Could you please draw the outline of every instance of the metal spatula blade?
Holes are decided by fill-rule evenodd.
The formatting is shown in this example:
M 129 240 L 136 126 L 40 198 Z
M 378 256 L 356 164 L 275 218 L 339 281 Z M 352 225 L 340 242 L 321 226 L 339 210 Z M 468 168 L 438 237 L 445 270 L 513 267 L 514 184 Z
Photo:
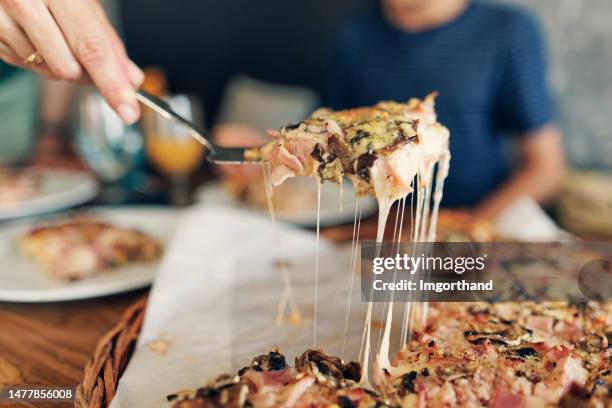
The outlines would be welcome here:
M 252 148 L 236 147 L 229 148 L 216 145 L 209 137 L 208 133 L 197 125 L 181 116 L 173 110 L 167 102 L 140 89 L 136 94 L 138 100 L 145 105 L 163 117 L 181 124 L 185 126 L 190 130 L 190 134 L 200 143 L 206 147 L 206 158 L 209 162 L 217 164 L 229 164 L 252 163 L 260 161 L 256 156 L 248 159 L 245 157 L 245 153 Z

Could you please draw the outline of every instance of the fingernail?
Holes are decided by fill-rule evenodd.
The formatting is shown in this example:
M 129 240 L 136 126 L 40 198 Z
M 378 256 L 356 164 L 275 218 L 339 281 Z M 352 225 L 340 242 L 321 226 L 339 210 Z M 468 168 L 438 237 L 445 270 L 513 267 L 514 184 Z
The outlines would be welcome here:
M 126 124 L 129 125 L 133 124 L 138 119 L 138 115 L 137 111 L 130 105 L 126 103 L 122 104 L 118 107 L 117 111 L 119 115 Z
M 145 78 L 145 75 L 141 69 L 135 64 L 131 61 L 130 61 L 128 65 L 128 76 L 130 80 L 131 83 L 135 86 L 140 86 L 143 82 Z

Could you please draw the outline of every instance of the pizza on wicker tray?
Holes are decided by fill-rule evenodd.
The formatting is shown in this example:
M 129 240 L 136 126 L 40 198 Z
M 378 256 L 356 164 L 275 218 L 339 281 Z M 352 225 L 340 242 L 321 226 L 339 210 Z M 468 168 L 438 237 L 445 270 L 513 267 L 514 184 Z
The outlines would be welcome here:
M 378 407 L 538 407 L 569 406 L 608 407 L 612 405 L 612 351 L 609 347 L 612 336 L 612 306 L 608 303 L 434 303 L 430 305 L 426 324 L 413 328 L 409 339 L 390 364 L 381 367 L 377 358 L 372 369 L 372 383 L 368 382 L 359 363 L 346 363 L 319 350 L 307 350 L 291 367 L 277 350 L 258 357 L 235 375 L 223 375 L 201 388 L 167 396 L 174 408 L 227 407 L 363 408 Z M 340 182 L 345 175 L 354 183 L 357 194 L 369 194 L 392 202 L 412 192 L 414 176 L 418 176 L 426 191 L 430 190 L 434 165 L 438 164 L 434 202 L 441 199 L 441 184 L 448 170 L 448 130 L 436 121 L 432 94 L 423 101 L 414 99 L 405 104 L 382 102 L 372 107 L 340 111 L 318 110 L 303 122 L 271 132 L 274 141 L 262 148 L 249 152 L 270 164 L 271 183 L 277 185 L 289 177 L 300 175 L 315 177 L 323 181 Z M 468 229 L 465 235 L 481 241 L 481 232 Z M 455 217 L 448 223 L 473 225 L 472 221 Z
M 297 358 L 293 367 L 288 365 L 284 356 L 276 351 L 255 358 L 252 363 L 233 376 L 223 375 L 201 388 L 167 396 L 175 408 L 242 407 L 353 407 L 357 408 L 376 407 L 546 407 L 563 406 L 608 408 L 612 402 L 612 350 L 609 346 L 612 335 L 612 306 L 608 303 L 583 303 L 572 305 L 564 303 L 504 303 L 493 305 L 485 303 L 441 303 L 431 305 L 427 326 L 415 331 L 409 343 L 397 354 L 391 370 L 376 370 L 372 386 L 360 384 L 361 366 L 356 362 L 345 363 L 318 350 L 309 350 Z

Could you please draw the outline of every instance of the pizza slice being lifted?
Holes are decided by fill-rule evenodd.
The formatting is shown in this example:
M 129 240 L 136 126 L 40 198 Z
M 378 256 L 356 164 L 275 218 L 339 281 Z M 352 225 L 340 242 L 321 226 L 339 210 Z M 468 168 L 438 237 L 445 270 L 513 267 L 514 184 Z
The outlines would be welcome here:
M 288 178 L 300 175 L 315 177 L 322 181 L 340 182 L 343 176 L 350 178 L 358 195 L 371 195 L 391 201 L 403 198 L 413 190 L 412 180 L 418 174 L 424 184 L 430 183 L 435 163 L 440 163 L 439 179 L 443 179 L 448 172 L 448 163 L 450 156 L 448 148 L 449 130 L 438 122 L 434 108 L 435 93 L 431 93 L 423 101 L 413 98 L 406 103 L 380 102 L 373 106 L 339 111 L 319 109 L 303 122 L 283 127 L 279 130 L 269 132 L 274 140 L 262 148 L 250 151 L 251 156 L 261 158 L 271 165 L 271 183 L 278 185 Z

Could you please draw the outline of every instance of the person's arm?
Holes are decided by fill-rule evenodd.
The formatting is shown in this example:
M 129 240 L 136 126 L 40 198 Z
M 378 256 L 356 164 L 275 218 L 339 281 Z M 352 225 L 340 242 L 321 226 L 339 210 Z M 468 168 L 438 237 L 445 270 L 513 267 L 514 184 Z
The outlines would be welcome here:
M 566 172 L 566 165 L 561 133 L 555 125 L 548 125 L 523 137 L 519 142 L 519 155 L 520 163 L 515 173 L 504 183 L 477 206 L 476 211 L 476 216 L 493 219 L 516 199 L 524 195 L 530 196 L 542 204 L 548 204 L 558 192 Z
M 135 88 L 140 85 L 144 77 L 142 71 L 128 58 L 123 44 L 108 20 L 102 7 L 97 0 L 0 0 L 0 59 L 10 64 L 31 70 L 48 78 L 78 81 L 91 79 L 108 103 L 126 123 L 134 123 L 140 115 L 140 108 L 136 99 Z
M 530 196 L 542 204 L 548 204 L 558 191 L 565 173 L 565 158 L 561 133 L 554 123 L 555 118 L 551 92 L 548 87 L 545 43 L 536 21 L 527 14 L 520 13 L 515 15 L 507 27 L 506 42 L 502 57 L 506 63 L 498 90 L 495 121 L 498 126 L 514 136 L 518 149 L 518 164 L 513 173 L 506 181 L 484 199 L 476 208 L 477 215 L 493 219 L 517 198 L 524 195 Z

